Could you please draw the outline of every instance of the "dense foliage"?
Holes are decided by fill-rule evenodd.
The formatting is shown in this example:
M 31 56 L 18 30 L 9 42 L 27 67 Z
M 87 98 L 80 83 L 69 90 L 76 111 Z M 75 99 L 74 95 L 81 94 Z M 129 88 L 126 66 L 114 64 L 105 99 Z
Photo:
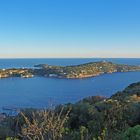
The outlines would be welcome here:
M 12 138 L 30 140 L 30 139 L 41 140 L 139 140 L 140 138 L 140 83 L 135 83 L 126 88 L 124 91 L 116 93 L 112 97 L 108 98 L 100 97 L 99 96 L 86 98 L 74 104 L 59 105 L 53 110 L 47 109 L 49 110 L 37 110 L 27 109 L 22 111 L 22 113 L 17 116 L 13 117 L 7 117 L 1 122 L 0 129 L 0 134 L 1 138 L 9 140 Z

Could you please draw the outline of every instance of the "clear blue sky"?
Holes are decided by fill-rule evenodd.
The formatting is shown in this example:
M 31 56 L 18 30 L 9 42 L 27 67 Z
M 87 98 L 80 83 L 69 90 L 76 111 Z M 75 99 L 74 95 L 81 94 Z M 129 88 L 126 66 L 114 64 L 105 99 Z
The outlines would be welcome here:
M 0 0 L 0 57 L 9 58 L 14 57 L 140 57 L 140 0 Z

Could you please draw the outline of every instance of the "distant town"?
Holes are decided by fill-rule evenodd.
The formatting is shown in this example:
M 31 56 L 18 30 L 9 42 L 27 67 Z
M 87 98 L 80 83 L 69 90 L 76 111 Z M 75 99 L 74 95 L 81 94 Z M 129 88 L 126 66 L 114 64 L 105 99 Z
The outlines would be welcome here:
M 35 76 L 40 76 L 56 78 L 70 78 L 68 79 L 75 78 L 83 78 L 94 77 L 102 74 L 120 72 L 125 72 L 136 71 L 140 71 L 140 67 L 139 66 L 135 66 L 122 64 L 116 64 L 111 62 L 101 61 L 99 62 L 92 62 L 79 65 L 69 66 L 54 66 L 46 64 L 43 64 L 35 65 L 34 68 L 20 68 L 2 69 L 0 71 L 0 78 L 18 77 L 27 78 L 31 78 Z

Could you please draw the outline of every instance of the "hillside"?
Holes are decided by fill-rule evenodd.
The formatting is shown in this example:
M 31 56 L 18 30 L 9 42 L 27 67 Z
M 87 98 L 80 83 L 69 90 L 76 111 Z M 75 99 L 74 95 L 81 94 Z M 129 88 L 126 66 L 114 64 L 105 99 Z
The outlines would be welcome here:
M 140 71 L 140 67 L 138 66 L 134 66 L 119 64 L 115 64 L 111 62 L 104 62 L 100 61 L 102 62 L 95 62 L 87 63 L 79 65 L 71 66 L 63 66 L 65 67 L 59 66 L 52 66 L 45 64 L 36 65 L 36 67 L 38 67 L 41 69 L 36 69 L 34 72 L 34 74 L 46 76 L 50 77 L 67 78 L 79 78 L 94 77 L 103 74 L 107 73 L 122 72 L 136 71 Z
M 27 139 L 27 140 L 31 139 L 44 140 L 42 139 L 49 140 L 139 140 L 140 136 L 140 82 L 132 84 L 122 91 L 118 92 L 109 98 L 102 97 L 98 96 L 86 98 L 74 104 L 59 105 L 54 110 L 50 109 L 46 110 L 26 109 L 22 110 L 22 113 L 17 116 L 13 117 L 6 117 L 1 120 L 0 130 L 0 134 L 1 138 L 8 137 L 15 137 L 18 139 Z
M 100 61 L 102 62 L 95 62 L 87 63 L 79 65 L 69 66 L 52 66 L 47 64 L 43 64 L 37 65 L 33 68 L 18 68 L 4 69 L 0 69 L 0 78 L 18 77 L 27 78 L 31 78 L 35 76 L 53 77 L 58 78 L 83 78 L 94 77 L 102 74 L 118 72 L 125 72 L 136 71 L 140 71 L 140 67 L 139 66 L 135 66 L 119 64 L 115 64 L 111 62 L 104 62 Z

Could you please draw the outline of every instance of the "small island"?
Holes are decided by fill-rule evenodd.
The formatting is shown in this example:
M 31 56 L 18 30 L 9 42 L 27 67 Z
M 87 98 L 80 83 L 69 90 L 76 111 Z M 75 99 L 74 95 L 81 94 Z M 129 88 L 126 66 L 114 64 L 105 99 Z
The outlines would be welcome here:
M 4 69 L 0 69 L 0 78 L 18 77 L 27 78 L 31 78 L 35 76 L 39 76 L 57 78 L 64 78 L 73 79 L 84 78 L 95 77 L 102 74 L 120 72 L 125 72 L 136 71 L 140 71 L 140 66 L 127 65 L 123 64 L 116 64 L 111 62 L 101 61 L 99 62 L 92 62 L 78 65 L 70 66 L 54 66 L 46 64 L 43 64 L 35 65 L 34 68 L 20 68 Z

